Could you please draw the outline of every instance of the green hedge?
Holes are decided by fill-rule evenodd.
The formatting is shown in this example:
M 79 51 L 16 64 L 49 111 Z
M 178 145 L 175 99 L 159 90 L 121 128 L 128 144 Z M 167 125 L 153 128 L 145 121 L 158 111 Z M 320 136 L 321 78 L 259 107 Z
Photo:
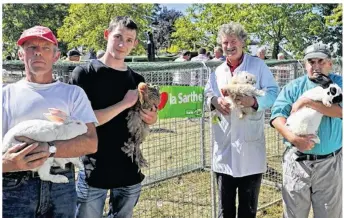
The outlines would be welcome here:
M 148 60 L 147 56 L 128 56 L 125 58 L 125 62 L 148 62 Z M 156 62 L 173 61 L 177 58 L 175 57 L 170 57 L 163 56 L 159 57 L 156 57 L 155 60 Z

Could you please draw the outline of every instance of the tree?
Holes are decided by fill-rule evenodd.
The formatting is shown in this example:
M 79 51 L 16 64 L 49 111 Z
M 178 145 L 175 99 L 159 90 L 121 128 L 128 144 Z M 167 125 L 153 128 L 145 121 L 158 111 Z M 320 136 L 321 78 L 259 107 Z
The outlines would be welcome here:
M 342 4 L 340 4 L 336 6 L 338 7 L 333 8 L 332 11 L 333 12 L 328 15 L 324 15 L 328 17 L 326 17 L 326 24 L 329 26 L 338 26 L 342 25 L 342 10 L 343 12 Z
M 313 42 L 321 40 L 321 36 L 326 30 L 320 14 L 314 12 L 314 6 L 311 4 L 193 4 L 187 11 L 187 15 L 176 21 L 176 31 L 173 35 L 176 39 L 175 44 L 182 46 L 189 46 L 193 41 L 196 45 L 205 46 L 215 46 L 218 28 L 222 24 L 232 21 L 238 22 L 242 24 L 249 34 L 251 40 L 259 40 L 261 44 L 267 44 L 272 46 L 272 57 L 277 59 L 277 55 L 281 46 L 290 51 L 294 54 L 296 58 L 301 58 L 306 47 Z
M 36 25 L 41 25 L 49 27 L 56 35 L 57 28 L 61 26 L 63 19 L 67 14 L 67 12 L 69 5 L 65 4 L 3 4 L 3 18 L 2 23 L 3 25 L 2 29 L 3 35 L 3 57 L 10 55 L 14 58 L 17 57 L 17 49 L 16 42 L 24 30 L 32 27 Z M 67 47 L 62 43 L 58 46 L 63 49 Z
M 62 27 L 58 29 L 58 36 L 62 41 L 67 42 L 69 48 L 80 46 L 83 46 L 97 50 L 106 50 L 106 42 L 103 33 L 108 26 L 111 20 L 115 16 L 120 16 L 129 15 L 136 22 L 139 27 L 139 32 L 138 37 L 141 43 L 139 44 L 138 48 L 133 51 L 133 54 L 141 54 L 145 53 L 142 41 L 145 41 L 144 32 L 148 30 L 148 26 L 149 22 L 146 17 L 151 17 L 154 8 L 154 4 L 72 4 L 68 11 L 68 16 L 64 19 Z
M 334 53 L 334 56 L 342 56 L 342 13 L 343 7 L 342 9 L 342 4 L 326 4 L 322 6 L 321 11 L 324 17 L 326 26 L 328 31 L 325 35 L 324 33 L 323 39 L 324 43 L 326 43 L 330 44 L 332 52 L 333 50 L 334 52 L 334 47 L 335 45 L 337 49 Z
M 203 47 L 207 48 L 211 50 L 218 44 L 216 40 L 219 26 L 230 21 L 243 21 L 247 20 L 248 16 L 247 15 L 249 11 L 245 9 L 250 5 L 244 4 L 243 5 L 237 4 L 194 4 L 186 10 L 187 14 L 186 16 L 176 21 L 176 31 L 173 35 L 175 38 L 175 44 L 185 49 L 192 48 L 195 50 L 198 48 Z
M 272 57 L 277 59 L 277 54 L 280 52 L 279 49 L 281 45 L 287 50 L 292 52 L 296 58 L 300 58 L 303 56 L 303 52 L 307 45 L 319 40 L 319 36 L 324 30 L 324 25 L 321 21 L 321 16 L 313 12 L 313 6 L 310 4 L 259 4 L 255 5 L 252 5 L 251 15 L 254 22 L 248 23 L 248 29 L 253 33 L 265 44 L 272 45 Z
M 162 10 L 159 6 L 159 10 L 154 17 L 154 21 L 151 25 L 151 26 L 153 30 L 155 45 L 157 49 L 157 50 L 166 49 L 170 47 L 170 44 L 172 40 L 171 37 L 172 33 L 176 31 L 174 26 L 175 22 L 178 18 L 182 16 L 182 13 L 173 9 L 168 11 L 167 7 L 163 7 Z
M 176 20 L 175 25 L 176 30 L 172 35 L 173 39 L 173 44 L 181 49 L 185 49 L 189 50 L 195 47 L 194 45 L 200 40 L 200 34 L 198 30 L 197 31 L 197 26 L 193 23 L 189 17 L 189 14 L 188 16 L 182 17 Z

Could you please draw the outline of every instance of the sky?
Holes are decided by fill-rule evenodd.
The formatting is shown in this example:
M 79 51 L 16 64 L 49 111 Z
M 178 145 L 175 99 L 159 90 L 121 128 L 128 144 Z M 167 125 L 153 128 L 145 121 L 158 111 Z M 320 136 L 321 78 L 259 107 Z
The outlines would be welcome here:
M 186 7 L 187 9 L 190 5 L 191 7 L 191 4 L 169 4 L 165 3 L 167 4 L 159 4 L 162 6 L 166 6 L 168 10 L 169 9 L 175 9 L 177 11 L 181 11 L 184 15 L 185 13 Z

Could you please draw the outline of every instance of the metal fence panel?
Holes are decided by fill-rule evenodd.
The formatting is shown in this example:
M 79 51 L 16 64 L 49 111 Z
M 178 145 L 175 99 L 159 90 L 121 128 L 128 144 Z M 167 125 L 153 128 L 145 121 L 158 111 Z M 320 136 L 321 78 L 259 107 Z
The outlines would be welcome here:
M 146 177 L 144 181 L 140 199 L 134 211 L 134 217 L 215 217 L 217 206 L 217 192 L 215 180 L 211 170 L 211 124 L 208 113 L 203 113 L 202 118 L 180 118 L 162 119 L 151 127 L 150 134 L 142 146 L 143 153 L 149 163 L 149 167 L 142 170 Z M 146 82 L 158 85 L 192 85 L 205 86 L 211 72 L 214 72 L 219 63 L 190 63 L 182 64 L 161 62 L 157 63 L 130 63 L 129 66 L 144 76 Z M 270 111 L 268 109 L 265 114 L 266 123 L 265 130 L 268 170 L 264 175 L 259 200 L 259 208 L 261 209 L 281 200 L 281 190 L 282 177 L 281 156 L 284 149 L 281 136 L 269 124 Z M 300 75 L 300 65 L 294 61 L 280 63 L 275 62 L 269 66 L 276 80 L 281 87 Z M 7 70 L 3 76 L 3 82 L 14 82 L 23 76 L 19 66 L 5 65 Z M 75 65 L 55 68 L 56 76 L 64 82 L 68 81 L 69 74 Z
M 135 208 L 134 217 L 211 217 L 211 195 L 209 165 L 209 147 L 209 126 L 206 126 L 206 117 L 200 118 L 175 118 L 159 120 L 159 122 L 151 127 L 151 133 L 146 141 L 142 145 L 144 155 L 150 164 L 149 168 L 143 169 L 146 178 L 143 183 L 144 185 L 139 203 Z M 151 71 L 148 72 L 137 70 L 137 72 L 144 76 L 147 82 L 159 85 L 171 84 L 184 86 L 189 85 L 199 85 L 204 86 L 208 78 L 208 73 L 207 69 L 201 66 L 190 70 L 181 68 L 171 70 Z M 208 171 L 206 167 L 208 161 Z

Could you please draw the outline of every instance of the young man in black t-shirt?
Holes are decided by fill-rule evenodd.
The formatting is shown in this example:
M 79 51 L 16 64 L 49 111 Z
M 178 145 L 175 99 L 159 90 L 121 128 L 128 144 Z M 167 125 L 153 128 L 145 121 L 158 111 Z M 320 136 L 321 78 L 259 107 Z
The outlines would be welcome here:
M 129 136 L 126 119 L 129 108 L 135 104 L 138 99 L 137 85 L 145 80 L 142 76 L 134 72 L 124 63 L 124 59 L 137 44 L 137 25 L 128 17 L 117 16 L 110 23 L 109 28 L 104 31 L 104 36 L 107 41 L 107 48 L 104 56 L 98 60 L 92 60 L 85 66 L 80 66 L 75 68 L 72 74 L 71 83 L 81 86 L 85 91 L 91 103 L 99 123 L 97 127 L 98 140 L 98 150 L 95 154 L 84 156 L 83 161 L 85 166 L 85 170 L 80 170 L 77 185 L 78 202 L 77 217 L 86 218 L 93 218 L 102 217 L 107 191 L 110 190 L 110 200 L 109 217 L 123 218 L 126 217 L 132 217 L 133 209 L 139 198 L 141 186 L 144 176 L 138 168 L 137 164 L 121 150 Z M 157 119 L 156 107 L 149 110 L 141 111 L 141 116 L 144 122 L 148 124 L 154 124 Z

